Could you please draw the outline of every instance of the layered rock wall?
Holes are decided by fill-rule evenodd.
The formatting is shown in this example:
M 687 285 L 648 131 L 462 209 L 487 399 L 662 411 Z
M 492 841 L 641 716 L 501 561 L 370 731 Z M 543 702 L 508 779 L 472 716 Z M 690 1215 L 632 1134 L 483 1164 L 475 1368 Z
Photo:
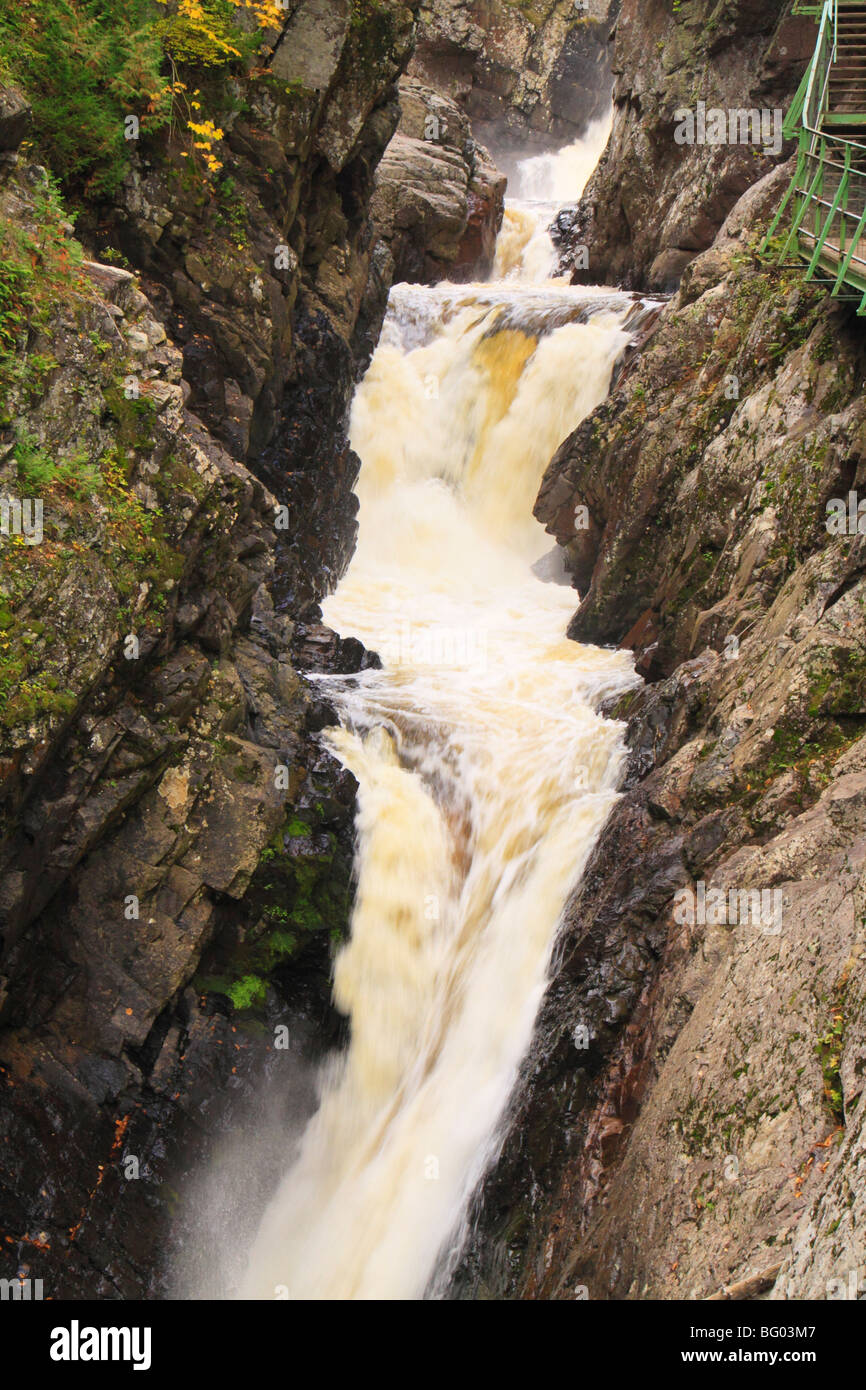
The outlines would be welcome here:
M 590 121 L 605 114 L 609 104 L 610 72 L 609 33 L 617 5 L 609 0 L 463 0 L 434 0 L 420 8 L 418 45 L 409 71 L 462 104 L 478 133 L 498 151 L 569 144 L 582 133 Z
M 497 237 L 503 216 L 506 179 L 495 167 L 487 151 L 474 140 L 468 120 L 456 103 L 411 78 L 400 82 L 401 123 L 378 168 L 372 213 L 389 258 L 388 270 L 394 281 L 433 283 L 443 279 L 466 281 L 486 278 L 492 268 Z
M 399 118 L 396 79 L 411 50 L 413 9 L 369 0 L 305 0 L 289 7 L 284 31 L 268 35 L 264 64 L 205 95 L 225 105 L 217 173 L 187 167 L 191 153 L 177 131 L 129 144 L 129 170 L 113 203 L 81 202 L 77 238 L 44 169 L 16 151 L 31 122 L 25 94 L 7 90 L 0 105 L 0 228 L 4 249 L 0 491 L 41 503 L 39 537 L 5 529 L 0 544 L 0 798 L 3 837 L 0 966 L 0 1221 L 3 1277 L 25 1270 L 54 1298 L 137 1297 L 166 1290 L 168 1233 L 185 1170 L 206 1166 L 209 1147 L 282 1061 L 294 1077 L 340 1035 L 330 1004 L 330 951 L 348 923 L 355 783 L 321 748 L 315 733 L 334 718 L 298 674 L 307 668 L 355 671 L 368 657 L 321 628 L 313 601 L 333 584 L 353 546 L 355 460 L 344 437 L 347 406 L 388 289 L 370 274 L 376 235 L 369 211 L 375 168 Z M 313 1095 L 294 1093 L 288 1072 L 280 1092 L 303 1114 Z M 276 1029 L 287 1030 L 288 1047 L 275 1051 Z
M 815 42 L 814 23 L 767 5 L 637 5 L 625 0 L 615 29 L 613 134 L 564 238 L 590 254 L 574 278 L 676 292 L 603 403 L 560 448 L 544 478 L 535 511 L 560 546 L 582 597 L 568 632 L 577 640 L 630 647 L 647 684 L 608 712 L 622 719 L 630 754 L 624 793 L 566 910 L 555 970 L 499 1156 L 477 1206 L 475 1230 L 454 1282 L 458 1296 L 563 1299 L 703 1299 L 735 1284 L 770 1299 L 857 1298 L 866 1272 L 861 1216 L 864 1046 L 863 960 L 866 581 L 857 502 L 864 485 L 861 320 L 794 268 L 777 269 L 757 249 L 794 169 L 778 139 L 769 152 L 744 142 L 674 139 L 684 113 L 757 109 L 775 134 Z
M 588 263 L 574 273 L 578 281 L 673 291 L 685 266 L 712 242 L 725 216 L 746 189 L 790 151 L 781 142 L 781 120 L 814 48 L 815 26 L 810 17 L 793 17 L 773 0 L 745 0 L 735 4 L 689 0 L 674 8 L 663 0 L 624 0 L 616 23 L 613 50 L 613 127 L 607 149 L 585 191 L 570 237 L 571 247 L 586 246 Z M 734 136 L 728 126 L 731 112 L 756 112 L 763 138 L 752 139 L 757 130 L 750 115 L 744 140 L 738 117 Z M 699 124 L 699 107 L 725 113 L 725 130 L 703 126 Z M 688 128 L 677 112 L 692 112 L 694 137 L 687 142 Z
M 630 755 L 626 787 L 566 912 L 557 965 L 499 1164 L 485 1187 L 476 1233 L 456 1285 L 462 1293 L 535 1298 L 703 1298 L 744 1279 L 772 1298 L 851 1297 L 866 1263 L 859 1209 L 863 1144 L 863 812 L 866 709 L 863 539 L 850 503 L 863 489 L 863 339 L 859 319 L 793 268 L 779 269 L 757 255 L 762 234 L 793 170 L 773 170 L 740 199 L 709 249 L 692 260 L 653 334 L 608 398 L 562 446 L 545 477 L 535 511 L 568 553 L 583 596 L 569 631 L 576 639 L 631 647 L 648 684 L 609 711 L 624 720 Z

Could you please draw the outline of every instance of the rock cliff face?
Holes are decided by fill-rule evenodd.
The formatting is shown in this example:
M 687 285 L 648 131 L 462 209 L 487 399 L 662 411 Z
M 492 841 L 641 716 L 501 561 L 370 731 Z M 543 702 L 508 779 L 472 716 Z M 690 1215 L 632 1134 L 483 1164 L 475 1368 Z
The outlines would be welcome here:
M 456 103 L 411 78 L 400 82 L 401 123 L 378 168 L 372 213 L 389 258 L 389 273 L 395 282 L 435 283 L 441 279 L 466 280 L 485 279 L 492 267 L 497 236 L 503 217 L 506 179 L 494 166 L 486 150 L 473 139 L 469 122 Z
M 171 142 L 160 160 L 134 150 L 117 206 L 101 212 L 93 234 L 119 246 L 144 276 L 167 330 L 182 349 L 191 407 L 234 457 L 247 462 L 278 491 L 295 516 L 282 575 L 295 602 L 319 597 L 344 567 L 354 543 L 352 486 L 357 467 L 344 439 L 347 409 L 371 331 L 374 340 L 384 312 L 388 283 L 370 275 L 376 237 L 369 213 L 375 170 L 400 118 L 396 79 L 410 57 L 416 4 L 380 4 L 377 0 L 308 0 L 294 5 L 280 36 L 273 34 L 266 62 L 246 77 L 239 98 L 228 91 L 221 114 L 221 171 L 208 187 L 184 177 L 182 144 Z
M 608 107 L 609 75 L 609 32 L 617 4 L 609 0 L 539 0 L 435 0 L 420 7 L 418 44 L 409 72 L 461 103 L 481 136 L 499 149 L 523 149 L 534 142 L 544 149 L 573 142 L 590 121 L 605 114 Z
M 470 275 L 487 261 L 502 191 L 462 114 L 483 118 L 501 141 L 567 140 L 602 108 L 607 7 L 552 4 L 428 4 L 399 134 L 397 78 L 409 59 L 414 6 L 362 0 L 291 0 L 258 65 L 227 84 L 217 178 L 189 175 L 178 133 L 134 144 L 115 199 L 82 198 L 77 241 L 47 172 L 18 147 L 35 129 L 25 93 L 0 93 L 0 498 L 9 495 L 0 542 L 0 1278 L 25 1270 L 55 1299 L 163 1293 L 169 1215 L 186 1168 L 200 1167 L 268 1075 L 298 1116 L 314 1099 L 286 1082 L 341 1032 L 328 1000 L 329 951 L 349 912 L 354 786 L 312 736 L 333 718 L 304 672 L 358 669 L 370 657 L 322 628 L 316 604 L 352 550 L 354 469 L 343 426 L 355 376 L 375 341 L 391 279 Z M 864 1274 L 864 1036 L 866 705 L 864 545 L 856 502 L 866 484 L 863 332 L 846 307 L 758 257 L 756 247 L 791 169 L 741 146 L 678 146 L 672 136 L 677 107 L 785 105 L 815 34 L 810 21 L 779 21 L 776 5 L 624 3 L 615 36 L 615 131 L 571 233 L 590 248 L 589 278 L 675 290 L 644 349 L 628 361 L 609 398 L 557 452 L 542 485 L 536 512 L 562 548 L 581 594 L 571 636 L 632 647 L 646 686 L 616 706 L 631 750 L 624 792 L 567 909 L 558 960 L 498 1164 L 486 1182 L 454 1292 L 517 1298 L 699 1298 L 744 1278 L 776 1299 L 845 1296 Z M 827 529 L 827 505 L 839 502 L 846 524 Z
M 477 1232 L 458 1279 L 459 1291 L 531 1298 L 703 1298 L 742 1280 L 775 1298 L 850 1297 L 866 1262 L 858 1179 L 863 1153 L 864 1004 L 862 983 L 866 726 L 864 545 L 856 524 L 828 528 L 828 518 L 864 486 L 863 340 L 858 319 L 792 270 L 774 270 L 756 255 L 760 237 L 791 173 L 790 166 L 772 172 L 740 198 L 709 249 L 692 260 L 650 339 L 610 396 L 559 450 L 542 485 L 536 513 L 567 551 L 583 596 L 569 631 L 580 640 L 631 646 L 648 684 L 610 711 L 625 720 L 630 757 L 626 787 L 567 911 L 559 958 L 500 1163 L 486 1186 Z
M 663 1 L 623 0 L 615 31 L 613 66 L 613 127 L 607 149 L 585 191 L 570 239 L 571 246 L 588 247 L 588 265 L 575 273 L 575 280 L 671 291 L 685 266 L 711 243 L 724 218 L 744 191 L 782 156 L 780 123 L 814 46 L 815 26 L 809 17 L 794 17 L 772 0 L 744 0 L 729 4 L 690 0 L 675 8 Z M 726 113 L 742 109 L 763 112 L 770 143 L 700 142 L 698 105 Z M 677 110 L 694 113 L 694 141 L 677 144 Z
M 217 179 L 184 170 L 187 153 L 176 134 L 130 146 L 128 171 L 111 206 L 80 200 L 79 243 L 46 171 L 15 151 L 33 123 L 25 95 L 6 89 L 0 107 L 0 233 L 3 237 L 0 354 L 0 492 L 25 505 L 5 516 L 0 548 L 0 804 L 2 812 L 0 1275 L 26 1269 L 53 1298 L 140 1296 L 161 1290 L 170 1210 L 191 1153 L 197 1167 L 263 1073 L 333 1042 L 341 1025 L 329 1005 L 329 950 L 349 919 L 354 783 L 312 738 L 333 716 L 299 674 L 308 668 L 353 671 L 370 658 L 320 627 L 312 600 L 328 588 L 353 547 L 355 468 L 343 429 L 351 391 L 389 287 L 370 273 L 375 234 L 369 211 L 375 167 L 398 121 L 396 80 L 411 48 L 413 9 L 361 0 L 301 0 L 267 41 L 265 66 L 237 82 L 224 118 Z M 275 1050 L 276 1028 L 288 1028 L 286 1050 Z

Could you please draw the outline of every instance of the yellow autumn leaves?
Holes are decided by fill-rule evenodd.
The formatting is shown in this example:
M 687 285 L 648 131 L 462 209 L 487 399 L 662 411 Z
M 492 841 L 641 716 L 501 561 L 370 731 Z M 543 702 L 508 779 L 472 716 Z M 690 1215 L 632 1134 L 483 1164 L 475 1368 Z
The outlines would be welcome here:
M 231 7 L 222 0 L 174 0 L 171 17 L 161 24 L 163 47 L 172 61 L 208 67 L 224 65 L 244 56 L 240 47 L 241 34 L 231 21 Z M 209 174 L 216 174 L 223 166 L 215 152 L 225 132 L 211 120 L 194 118 L 193 113 L 202 110 L 197 89 L 187 101 L 187 127 L 193 138 L 193 149 L 199 152 Z M 286 7 L 281 0 L 234 0 L 234 9 L 250 11 L 260 30 L 281 28 L 286 18 Z M 186 84 L 176 80 L 170 84 L 172 95 L 185 96 Z M 157 0 L 166 7 L 171 0 Z
M 189 120 L 187 124 L 190 131 L 199 138 L 194 140 L 194 147 L 202 153 L 205 163 L 210 173 L 217 173 L 222 167 L 222 162 L 213 154 L 213 146 L 223 138 L 224 131 L 209 120 L 199 123 Z
M 224 42 L 224 38 L 214 32 L 213 15 L 209 14 L 204 0 L 178 0 L 177 13 L 194 27 L 198 27 L 203 34 L 216 40 L 218 47 L 224 47 L 234 55 L 240 56 L 239 51 Z M 285 18 L 287 7 L 278 0 L 235 0 L 235 7 L 250 10 L 255 17 L 260 28 L 279 28 Z M 167 5 L 170 0 L 158 0 L 158 3 Z
M 286 6 L 282 5 L 279 0 L 242 0 L 244 7 L 253 11 L 257 19 L 260 29 L 269 27 L 280 28 L 286 16 Z

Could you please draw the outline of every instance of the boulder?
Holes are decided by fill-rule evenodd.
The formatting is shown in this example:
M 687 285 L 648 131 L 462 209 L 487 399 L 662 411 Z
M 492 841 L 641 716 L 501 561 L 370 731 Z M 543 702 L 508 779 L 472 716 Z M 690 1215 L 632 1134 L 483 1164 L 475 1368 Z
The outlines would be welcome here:
M 393 280 L 428 283 L 443 279 L 466 281 L 485 278 L 493 264 L 496 239 L 503 215 L 506 178 L 496 170 L 488 153 L 473 140 L 468 120 L 454 102 L 414 79 L 404 79 L 400 84 L 401 122 L 378 168 L 372 210 L 379 234 L 394 260 Z
M 15 154 L 28 132 L 32 124 L 32 109 L 22 94 L 12 87 L 0 86 L 0 157 L 7 157 Z

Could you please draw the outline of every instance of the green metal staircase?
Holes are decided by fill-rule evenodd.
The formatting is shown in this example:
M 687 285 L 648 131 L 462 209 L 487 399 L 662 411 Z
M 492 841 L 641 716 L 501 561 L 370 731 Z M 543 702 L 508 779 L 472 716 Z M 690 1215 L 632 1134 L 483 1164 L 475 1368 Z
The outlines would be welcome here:
M 764 241 L 762 249 L 767 250 L 788 204 L 793 208 L 791 223 L 777 260 L 785 264 L 794 254 L 807 263 L 806 278 L 830 285 L 833 296 L 856 300 L 858 314 L 866 314 L 866 0 L 827 0 L 822 6 L 795 2 L 794 13 L 811 14 L 818 18 L 819 28 L 815 52 L 783 125 L 784 136 L 799 140 L 795 174 Z

